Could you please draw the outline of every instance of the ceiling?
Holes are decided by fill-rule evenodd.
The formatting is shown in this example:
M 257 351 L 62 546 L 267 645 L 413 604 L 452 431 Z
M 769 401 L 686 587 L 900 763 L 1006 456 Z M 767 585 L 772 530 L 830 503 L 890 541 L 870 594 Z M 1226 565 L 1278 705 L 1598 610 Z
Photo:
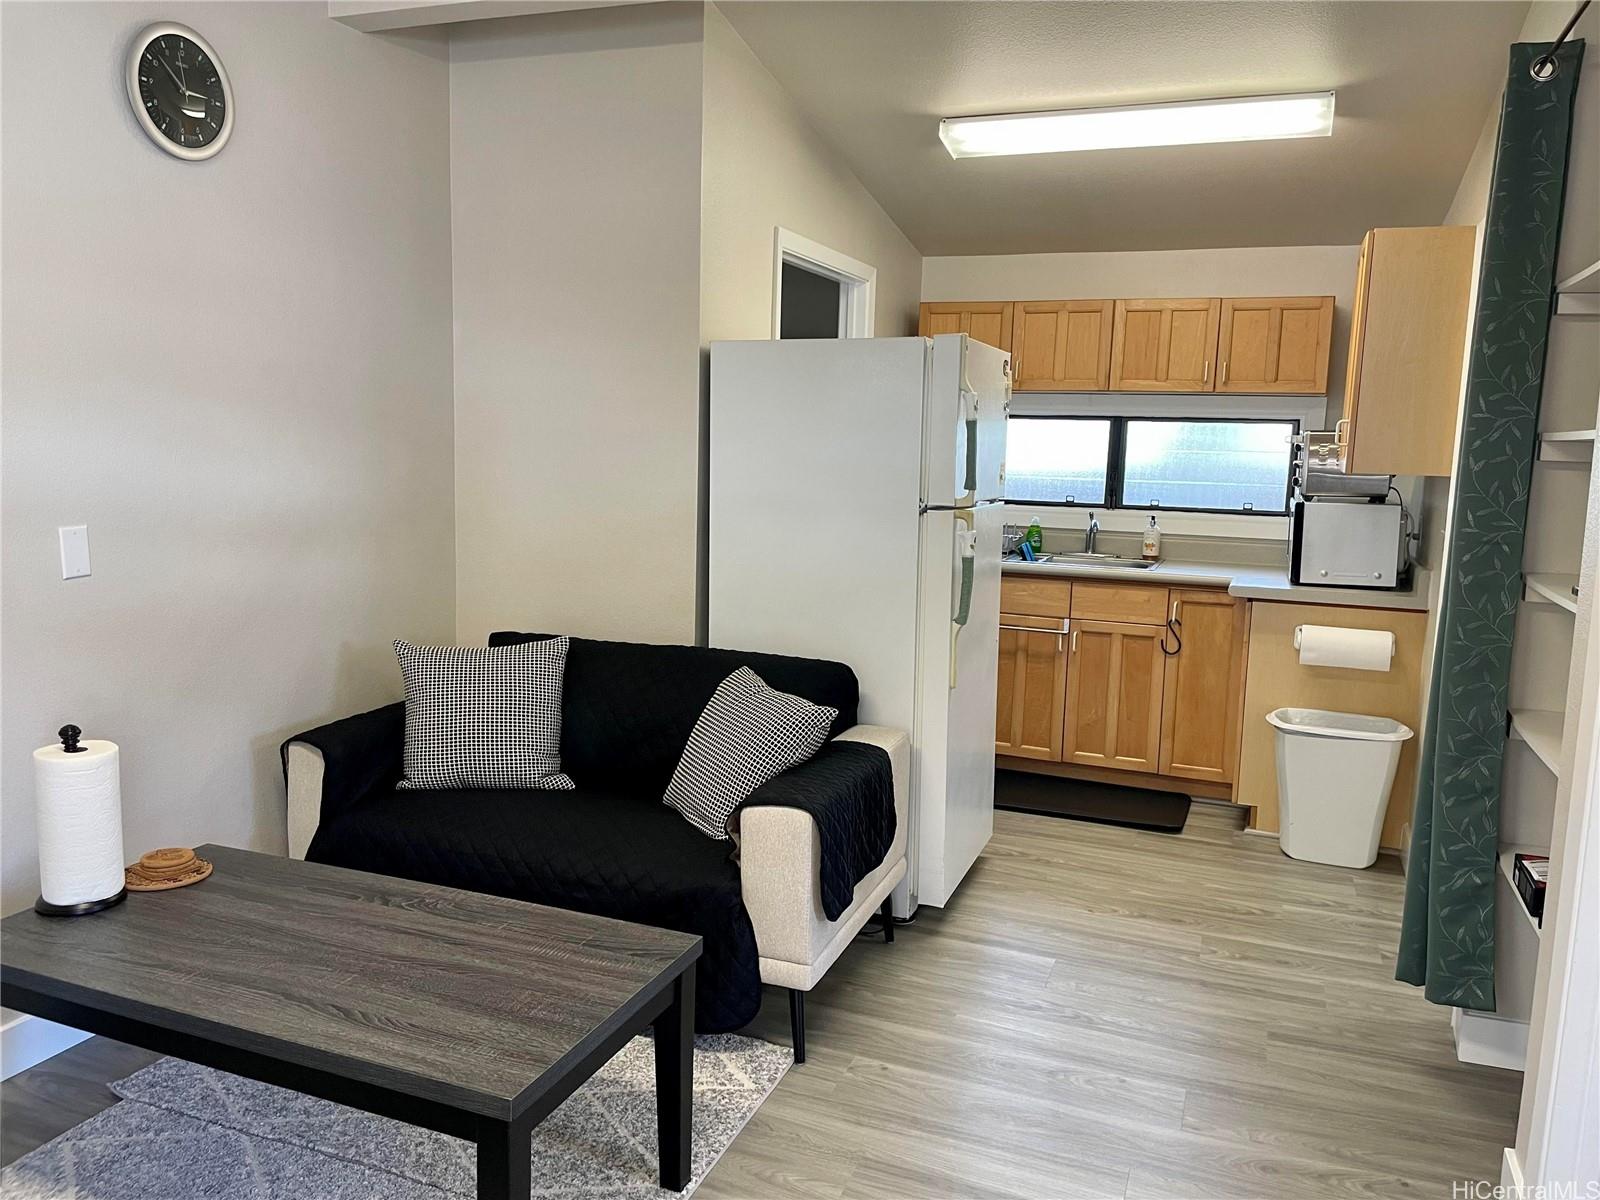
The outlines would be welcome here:
M 1324 2 L 1320 0 L 1089 2 L 729 2 L 719 8 L 923 255 L 1353 244 L 1375 225 L 1437 224 L 1445 214 L 1504 76 L 1507 48 L 1521 30 L 1528 3 Z M 1335 127 L 1331 138 L 952 160 L 936 137 L 943 116 L 1329 89 L 1338 91 Z

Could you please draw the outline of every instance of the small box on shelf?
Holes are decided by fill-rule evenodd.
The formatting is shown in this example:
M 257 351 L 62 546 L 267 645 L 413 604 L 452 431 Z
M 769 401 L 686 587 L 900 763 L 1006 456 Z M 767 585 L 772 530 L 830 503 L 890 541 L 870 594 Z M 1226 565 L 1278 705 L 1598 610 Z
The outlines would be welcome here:
M 1529 914 L 1541 929 L 1548 875 L 1549 856 L 1519 853 L 1514 856 L 1512 881 Z

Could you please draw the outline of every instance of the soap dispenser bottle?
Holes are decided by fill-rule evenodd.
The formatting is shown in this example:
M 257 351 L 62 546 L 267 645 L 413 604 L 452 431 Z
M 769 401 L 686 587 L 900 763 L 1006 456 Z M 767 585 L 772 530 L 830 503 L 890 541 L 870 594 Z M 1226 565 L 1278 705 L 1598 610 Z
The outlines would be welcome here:
M 1025 540 L 1036 555 L 1042 553 L 1042 528 L 1039 520 L 1036 515 L 1031 521 L 1025 535 Z
M 1157 561 L 1160 556 L 1161 531 L 1156 516 L 1151 514 L 1148 526 L 1144 533 L 1142 544 L 1142 558 L 1147 561 Z

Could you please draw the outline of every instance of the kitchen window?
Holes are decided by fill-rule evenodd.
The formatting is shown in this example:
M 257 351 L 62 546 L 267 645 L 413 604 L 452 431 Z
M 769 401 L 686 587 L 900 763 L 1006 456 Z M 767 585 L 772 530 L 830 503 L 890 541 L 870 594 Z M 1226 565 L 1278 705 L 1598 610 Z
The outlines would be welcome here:
M 1008 422 L 1006 500 L 1033 505 L 1285 515 L 1288 510 L 1293 437 L 1299 432 L 1298 420 L 1196 419 L 1153 417 L 1012 416 Z

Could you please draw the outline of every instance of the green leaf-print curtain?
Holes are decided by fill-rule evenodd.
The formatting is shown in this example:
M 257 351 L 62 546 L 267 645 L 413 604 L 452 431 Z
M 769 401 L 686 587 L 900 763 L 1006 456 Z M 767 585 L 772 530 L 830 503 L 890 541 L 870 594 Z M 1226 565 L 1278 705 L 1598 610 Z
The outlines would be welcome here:
M 1523 592 L 1521 570 L 1528 497 L 1537 443 L 1538 412 L 1552 302 L 1572 111 L 1584 43 L 1563 45 L 1554 77 L 1538 81 L 1529 68 L 1550 50 L 1550 43 L 1512 45 L 1485 229 L 1475 328 L 1469 362 L 1461 444 L 1453 485 L 1454 516 L 1445 561 L 1446 578 L 1436 635 L 1434 669 L 1421 756 L 1396 977 L 1423 987 L 1430 1002 L 1483 1011 L 1494 1010 L 1495 918 L 1500 789 L 1515 616 Z

